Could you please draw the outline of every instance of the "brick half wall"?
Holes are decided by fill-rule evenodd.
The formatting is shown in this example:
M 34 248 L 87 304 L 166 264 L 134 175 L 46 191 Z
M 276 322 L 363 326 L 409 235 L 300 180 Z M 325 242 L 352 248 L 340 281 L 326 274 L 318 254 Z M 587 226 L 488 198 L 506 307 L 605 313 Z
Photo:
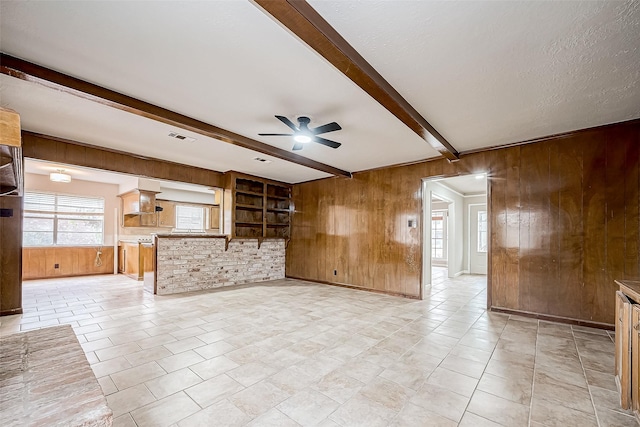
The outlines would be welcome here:
M 225 252 L 225 239 L 197 238 L 189 237 L 187 238 L 158 238 L 157 257 L 157 294 L 162 295 L 203 290 L 235 285 L 282 279 L 285 275 L 285 241 L 281 239 L 275 240 L 264 240 L 258 249 L 258 239 L 231 240 Z

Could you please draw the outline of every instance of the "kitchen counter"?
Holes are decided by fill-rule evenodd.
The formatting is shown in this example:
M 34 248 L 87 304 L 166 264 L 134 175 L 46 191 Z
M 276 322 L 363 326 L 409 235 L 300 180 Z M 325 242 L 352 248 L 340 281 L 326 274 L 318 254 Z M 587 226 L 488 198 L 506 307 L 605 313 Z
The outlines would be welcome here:
M 235 285 L 280 279 L 284 278 L 285 266 L 285 238 L 252 238 L 230 239 L 228 235 L 184 233 L 182 234 L 157 234 L 154 238 L 155 245 L 153 249 L 155 254 L 153 271 L 144 274 L 144 287 L 159 295 L 197 291 Z

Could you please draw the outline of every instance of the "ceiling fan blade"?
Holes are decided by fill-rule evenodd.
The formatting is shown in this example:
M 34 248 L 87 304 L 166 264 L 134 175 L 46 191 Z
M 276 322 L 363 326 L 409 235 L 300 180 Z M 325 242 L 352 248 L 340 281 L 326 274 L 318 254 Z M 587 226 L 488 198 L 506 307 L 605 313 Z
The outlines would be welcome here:
M 257 135 L 264 136 L 293 136 L 293 134 L 286 134 L 268 133 L 260 133 Z
M 297 133 L 299 130 L 295 125 L 294 123 L 290 121 L 287 117 L 276 115 L 274 116 Z
M 295 143 L 292 149 L 293 150 L 301 150 L 303 148 L 303 144 L 301 143 Z
M 315 135 L 336 131 L 342 129 L 340 125 L 336 122 L 332 122 L 318 127 L 311 130 L 311 132 Z
M 341 143 L 340 143 L 326 139 L 321 137 L 315 136 L 312 141 L 331 147 L 332 148 L 337 148 L 341 146 Z

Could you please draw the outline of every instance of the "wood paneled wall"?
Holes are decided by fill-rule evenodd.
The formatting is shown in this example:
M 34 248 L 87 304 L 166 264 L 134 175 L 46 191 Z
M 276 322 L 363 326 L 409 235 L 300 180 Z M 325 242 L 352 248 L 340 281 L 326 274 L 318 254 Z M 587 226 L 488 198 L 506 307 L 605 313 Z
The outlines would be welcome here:
M 101 253 L 102 266 L 95 266 L 97 248 L 91 247 L 30 247 L 22 249 L 23 254 L 22 275 L 24 280 L 102 274 L 106 274 L 113 273 L 114 267 L 114 251 L 112 246 L 101 248 Z M 54 267 L 58 263 L 58 268 Z
M 0 315 L 5 315 L 18 314 L 22 313 L 21 261 L 22 227 L 22 197 L 10 196 L 0 196 L 0 208 L 8 215 L 10 210 L 12 216 L 0 216 Z
M 631 122 L 576 132 L 540 142 L 461 156 L 460 162 L 450 163 L 444 159 L 354 174 L 354 179 L 332 178 L 295 185 L 293 191 L 295 210 L 292 221 L 292 239 L 287 250 L 287 276 L 354 286 L 415 297 L 420 295 L 422 242 L 419 228 L 407 228 L 407 219 L 421 220 L 422 201 L 421 178 L 487 172 L 490 183 L 488 201 L 491 218 L 491 243 L 489 265 L 490 303 L 493 307 L 584 321 L 612 324 L 614 316 L 615 279 L 640 279 L 640 173 L 640 120 Z
M 117 172 L 152 178 L 162 179 L 218 187 L 223 187 L 223 174 L 219 172 L 187 165 L 115 151 L 49 136 L 23 131 L 22 136 L 24 157 Z

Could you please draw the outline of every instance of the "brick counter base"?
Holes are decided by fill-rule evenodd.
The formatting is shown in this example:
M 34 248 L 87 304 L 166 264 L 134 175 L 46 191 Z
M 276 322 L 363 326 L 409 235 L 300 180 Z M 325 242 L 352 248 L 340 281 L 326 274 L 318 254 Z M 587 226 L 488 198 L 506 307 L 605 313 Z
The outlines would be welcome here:
M 258 249 L 258 239 L 231 240 L 225 252 L 225 239 L 185 237 L 187 238 L 159 238 L 157 242 L 157 294 L 162 295 L 203 290 L 235 285 L 282 279 L 285 274 L 285 243 L 283 239 L 264 240 Z

